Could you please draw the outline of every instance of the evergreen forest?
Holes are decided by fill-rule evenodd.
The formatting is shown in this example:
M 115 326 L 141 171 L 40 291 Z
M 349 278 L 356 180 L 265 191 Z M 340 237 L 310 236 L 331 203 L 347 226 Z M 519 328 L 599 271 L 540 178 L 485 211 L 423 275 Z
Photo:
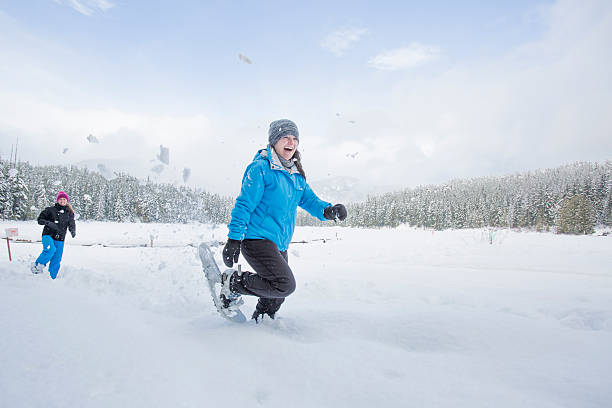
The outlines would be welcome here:
M 349 217 L 338 225 L 373 228 L 382 227 L 395 227 L 402 224 L 439 230 L 448 229 L 493 227 L 547 230 L 558 226 L 560 232 L 577 233 L 590 233 L 595 225 L 612 226 L 612 160 L 601 163 L 579 162 L 551 169 L 540 170 L 499 177 L 484 177 L 467 180 L 456 180 L 440 185 L 427 185 L 372 197 L 362 202 L 347 204 Z M 58 190 L 66 191 L 71 199 L 71 204 L 81 220 L 176 223 L 198 222 L 221 224 L 228 223 L 234 199 L 199 189 L 140 180 L 126 174 L 118 174 L 110 180 L 96 172 L 72 166 L 33 166 L 26 162 L 0 161 L 0 215 L 3 219 L 22 220 L 35 220 L 42 209 L 53 204 Z M 326 225 L 299 209 L 297 225 Z

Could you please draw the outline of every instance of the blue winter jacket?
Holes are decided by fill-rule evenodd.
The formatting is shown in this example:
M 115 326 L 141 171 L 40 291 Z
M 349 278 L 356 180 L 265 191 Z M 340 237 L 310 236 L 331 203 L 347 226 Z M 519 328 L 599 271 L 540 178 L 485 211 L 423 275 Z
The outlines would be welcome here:
M 323 211 L 330 203 L 320 200 L 311 189 L 302 175 L 297 172 L 288 172 L 279 162 L 276 153 L 272 153 L 270 145 L 265 149 L 259 150 L 252 162 L 247 168 L 243 177 L 241 190 L 231 214 L 231 221 L 228 225 L 229 231 L 228 237 L 235 240 L 250 239 L 267 239 L 275 243 L 280 251 L 286 251 L 294 233 L 297 209 L 298 205 L 320 220 L 324 220 Z

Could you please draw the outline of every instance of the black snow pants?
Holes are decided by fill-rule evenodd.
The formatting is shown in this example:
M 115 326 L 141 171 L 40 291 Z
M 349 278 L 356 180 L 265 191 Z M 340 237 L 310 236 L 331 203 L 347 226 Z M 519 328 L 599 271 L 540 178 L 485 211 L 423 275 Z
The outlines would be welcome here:
M 259 300 L 256 308 L 258 312 L 272 314 L 277 312 L 287 296 L 294 292 L 296 285 L 294 276 L 288 264 L 288 256 L 287 251 L 279 251 L 278 247 L 272 241 L 264 239 L 244 239 L 241 244 L 241 253 L 256 273 L 248 272 L 243 273 L 240 293 L 249 295 L 258 296 Z

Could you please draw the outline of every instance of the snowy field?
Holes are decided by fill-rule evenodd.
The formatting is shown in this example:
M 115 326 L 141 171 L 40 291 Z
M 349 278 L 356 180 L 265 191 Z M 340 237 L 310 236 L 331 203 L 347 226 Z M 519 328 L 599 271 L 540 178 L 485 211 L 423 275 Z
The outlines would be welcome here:
M 77 222 L 77 239 L 68 238 L 58 279 L 29 273 L 29 265 L 41 250 L 41 243 L 12 243 L 13 261 L 9 262 L 4 241 L 0 266 L 0 407 L 375 407 L 612 407 L 612 236 L 574 236 L 506 231 L 496 232 L 490 245 L 486 230 L 433 232 L 408 228 L 388 229 L 298 228 L 293 240 L 310 241 L 291 245 L 289 259 L 297 280 L 297 291 L 285 302 L 275 321 L 235 325 L 217 316 L 205 286 L 194 243 L 225 241 L 226 226 L 95 223 Z M 41 228 L 35 223 L 3 222 L 0 228 L 19 227 L 20 238 L 39 239 Z M 251 315 L 256 299 L 246 297 L 245 314 Z M 154 247 L 137 246 L 148 243 L 153 235 Z

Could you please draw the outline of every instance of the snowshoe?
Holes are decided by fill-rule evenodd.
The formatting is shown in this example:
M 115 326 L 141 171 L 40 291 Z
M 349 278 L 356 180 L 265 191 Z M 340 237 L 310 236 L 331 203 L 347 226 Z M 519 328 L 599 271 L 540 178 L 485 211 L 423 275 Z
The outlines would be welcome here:
M 243 313 L 240 311 L 240 307 L 244 302 L 239 293 L 231 291 L 232 275 L 236 275 L 240 272 L 231 269 L 221 273 L 215 260 L 212 252 L 206 243 L 201 243 L 199 247 L 199 255 L 207 282 L 215 307 L 221 316 L 233 322 L 241 323 L 247 320 Z

